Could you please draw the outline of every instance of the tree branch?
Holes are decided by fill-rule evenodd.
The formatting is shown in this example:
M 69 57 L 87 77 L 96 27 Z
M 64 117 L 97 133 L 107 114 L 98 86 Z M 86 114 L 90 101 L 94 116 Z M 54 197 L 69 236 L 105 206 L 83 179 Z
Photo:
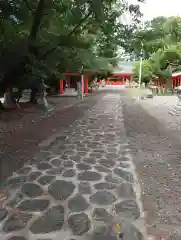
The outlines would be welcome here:
M 24 0 L 24 2 L 29 11 L 33 14 L 35 13 L 34 9 L 29 5 L 28 0 Z
M 81 20 L 79 23 L 80 24 L 77 24 L 67 36 L 68 37 L 72 36 L 81 25 L 89 18 L 92 13 L 92 11 L 89 11 L 87 15 L 82 19 Z M 44 59 L 50 54 L 52 54 L 57 48 L 57 47 L 61 45 L 61 41 L 57 46 L 47 51 L 42 57 Z

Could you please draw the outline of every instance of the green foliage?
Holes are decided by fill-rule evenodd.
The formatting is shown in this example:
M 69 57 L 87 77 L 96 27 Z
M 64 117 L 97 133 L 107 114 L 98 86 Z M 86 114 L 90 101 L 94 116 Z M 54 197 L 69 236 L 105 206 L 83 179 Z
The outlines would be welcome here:
M 124 46 L 126 52 L 133 56 L 133 58 L 139 59 L 140 58 L 140 54 L 141 44 L 143 44 L 144 52 L 144 58 L 148 60 L 150 56 L 159 49 L 164 49 L 171 45 L 178 44 L 181 40 L 181 18 L 177 17 L 166 18 L 164 17 L 158 17 L 149 22 L 146 22 L 144 30 L 139 28 L 132 32 L 132 34 Z
M 41 77 L 45 79 L 50 84 L 60 77 L 61 74 L 66 71 L 79 71 L 81 67 L 97 69 L 97 71 L 111 72 L 116 64 L 117 52 L 117 48 L 122 43 L 122 39 L 131 33 L 117 20 L 127 9 L 127 5 L 125 1 L 111 0 L 54 0 L 5 0 L 0 2 L 0 12 L 3 16 L 4 20 L 0 26 L 0 41 L 1 51 L 0 56 L 2 64 L 0 69 L 1 77 L 0 87 L 10 84 L 26 87 Z M 138 21 L 141 15 L 137 5 L 131 5 L 129 10 L 133 17 L 133 28 Z
M 152 66 L 150 62 L 151 61 L 145 60 L 142 63 L 142 70 L 141 81 L 147 83 L 151 80 L 153 74 L 152 70 Z M 136 62 L 133 69 L 133 77 L 135 81 L 138 81 L 139 78 L 139 74 L 140 62 Z
M 177 17 L 166 18 L 162 17 L 158 17 L 149 22 L 146 23 L 146 28 L 143 30 L 137 30 L 135 35 L 130 42 L 131 48 L 128 44 L 125 49 L 137 59 L 139 59 L 140 55 L 141 43 L 143 43 L 144 57 L 145 61 L 143 61 L 142 77 L 142 81 L 147 81 L 156 78 L 162 83 L 165 79 L 167 83 L 167 87 L 171 87 L 171 78 L 173 70 L 173 66 L 177 66 L 178 70 L 181 63 L 181 18 Z M 139 62 L 135 64 L 133 75 L 136 80 L 138 78 L 139 70 L 138 66 Z

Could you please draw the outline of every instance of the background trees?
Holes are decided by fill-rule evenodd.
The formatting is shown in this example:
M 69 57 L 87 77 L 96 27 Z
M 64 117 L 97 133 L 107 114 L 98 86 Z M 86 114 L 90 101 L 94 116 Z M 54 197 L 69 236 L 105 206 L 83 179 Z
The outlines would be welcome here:
M 132 39 L 128 43 L 125 49 L 129 52 L 133 59 L 139 60 L 140 56 L 141 43 L 143 43 L 143 57 L 145 60 L 143 63 L 143 70 L 142 81 L 147 82 L 153 78 L 157 77 L 161 84 L 165 79 L 168 85 L 166 86 L 170 85 L 170 81 L 172 73 L 175 69 L 180 69 L 181 63 L 181 18 L 177 17 L 163 18 L 165 17 L 158 17 L 149 22 L 146 23 L 144 31 L 137 29 Z M 136 62 L 134 69 L 134 78 L 138 80 L 138 68 L 139 62 Z

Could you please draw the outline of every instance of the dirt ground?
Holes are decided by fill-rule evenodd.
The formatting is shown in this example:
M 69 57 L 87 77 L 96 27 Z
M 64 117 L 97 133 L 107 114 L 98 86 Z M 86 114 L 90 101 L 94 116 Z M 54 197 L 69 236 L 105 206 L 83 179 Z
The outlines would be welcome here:
M 9 121 L 5 120 L 0 120 L 0 184 L 10 175 L 17 169 L 21 167 L 25 161 L 27 161 L 30 159 L 41 149 L 39 144 L 43 141 L 47 139 L 51 136 L 57 133 L 66 131 L 73 122 L 77 119 L 82 116 L 88 108 L 95 104 L 97 100 L 97 94 L 95 93 L 86 98 L 82 103 L 77 98 L 71 97 L 53 98 L 49 99 L 49 103 L 53 106 L 54 110 L 50 112 L 46 112 L 39 109 L 37 107 L 33 108 L 24 109 L 16 110 L 20 112 L 9 113 L 8 117 Z

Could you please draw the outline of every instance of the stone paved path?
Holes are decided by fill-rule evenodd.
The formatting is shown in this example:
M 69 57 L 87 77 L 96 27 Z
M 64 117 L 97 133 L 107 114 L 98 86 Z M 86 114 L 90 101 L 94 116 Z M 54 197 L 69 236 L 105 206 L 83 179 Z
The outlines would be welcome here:
M 85 117 L 77 121 L 70 135 L 66 139 L 60 138 L 52 147 L 50 152 L 42 152 L 34 159 L 29 162 L 21 169 L 8 179 L 5 185 L 9 190 L 7 198 L 2 206 L 5 210 L 0 210 L 0 239 L 15 240 L 112 240 L 120 239 L 125 240 L 138 240 L 149 239 L 145 237 L 144 220 L 140 200 L 140 189 L 131 156 L 129 146 L 124 127 L 122 112 L 122 104 L 118 93 L 112 94 L 107 93 L 100 101 L 97 105 L 88 111 Z

